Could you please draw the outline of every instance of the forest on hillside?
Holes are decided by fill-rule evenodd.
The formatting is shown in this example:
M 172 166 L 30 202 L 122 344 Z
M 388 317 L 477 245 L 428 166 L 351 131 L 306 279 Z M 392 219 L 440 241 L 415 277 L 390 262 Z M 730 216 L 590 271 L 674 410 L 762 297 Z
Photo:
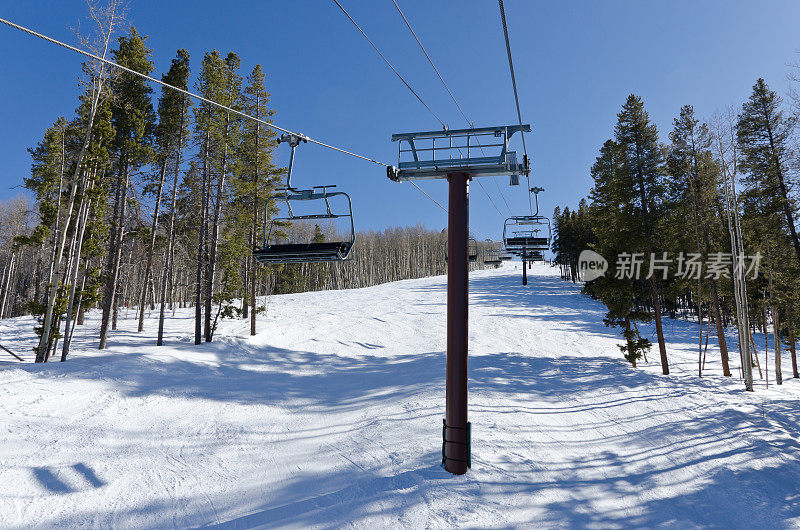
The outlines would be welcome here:
M 0 318 L 32 314 L 38 317 L 36 362 L 68 357 L 73 330 L 82 324 L 85 310 L 102 310 L 98 347 L 103 350 L 121 315 L 134 315 L 142 332 L 147 311 L 159 311 L 158 345 L 162 345 L 164 321 L 176 307 L 195 307 L 195 343 L 211 342 L 220 318 L 250 319 L 251 333 L 256 335 L 256 314 L 264 309 L 259 296 L 315 290 L 352 288 L 445 273 L 446 234 L 419 226 L 358 233 L 351 261 L 333 264 L 258 265 L 251 251 L 262 243 L 262 227 L 276 214 L 275 189 L 284 185 L 286 169 L 275 164 L 276 133 L 270 128 L 163 86 L 159 93 L 143 78 L 92 60 L 83 63 L 79 99 L 72 115 L 56 117 L 37 145 L 30 147 L 31 169 L 23 184 L 28 194 L 0 203 Z M 270 121 L 274 113 L 262 65 L 246 66 L 236 53 L 211 50 L 195 63 L 185 49 L 178 49 L 161 81 L 259 119 Z M 146 36 L 125 21 L 118 0 L 89 3 L 92 31 L 79 37 L 83 45 L 97 55 L 142 74 L 157 77 Z M 279 226 L 283 237 L 308 234 L 320 240 L 335 236 L 336 227 L 308 222 Z M 486 244 L 480 243 L 480 259 L 471 267 L 482 267 Z
M 754 371 L 769 382 L 771 367 L 766 366 L 769 344 L 756 344 L 752 337 L 755 330 L 772 333 L 775 383 L 782 384 L 781 366 L 783 353 L 788 351 L 794 378 L 798 377 L 795 340 L 800 324 L 800 243 L 796 227 L 798 208 L 799 131 L 800 99 L 792 92 L 789 105 L 761 79 L 756 80 L 749 98 L 738 108 L 714 115 L 704 123 L 690 104 L 681 108 L 664 143 L 645 109 L 642 98 L 630 94 L 619 113 L 613 136 L 602 145 L 590 173 L 594 183 L 587 201 L 583 199 L 576 210 L 556 208 L 554 215 L 554 260 L 566 281 L 588 280 L 583 291 L 606 306 L 606 325 L 619 328 L 623 337 L 622 354 L 634 365 L 651 350 L 651 341 L 640 334 L 637 323 L 654 322 L 662 373 L 670 373 L 662 316 L 688 318 L 698 321 L 698 375 L 702 375 L 707 353 L 709 334 L 716 335 L 723 374 L 731 377 L 730 349 L 725 336 L 725 326 L 735 325 L 738 334 L 740 374 L 750 390 Z M 589 248 L 608 261 L 608 273 L 592 278 L 580 253 Z

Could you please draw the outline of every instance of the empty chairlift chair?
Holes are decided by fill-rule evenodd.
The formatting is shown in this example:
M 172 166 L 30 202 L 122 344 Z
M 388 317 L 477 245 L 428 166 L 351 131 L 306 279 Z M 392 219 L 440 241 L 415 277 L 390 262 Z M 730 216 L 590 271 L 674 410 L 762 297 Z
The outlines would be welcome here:
M 478 256 L 477 243 L 475 239 L 471 236 L 469 236 L 468 241 L 468 262 L 477 262 Z M 445 262 L 449 261 L 448 260 L 447 250 L 445 253 Z
M 533 250 L 535 251 L 530 251 L 525 254 L 526 260 L 531 261 L 542 261 L 544 260 L 544 256 L 543 252 L 538 250 Z
M 279 142 L 288 142 L 292 148 L 287 178 L 287 188 L 280 190 L 284 193 L 270 197 L 265 206 L 263 244 L 253 250 L 255 260 L 263 264 L 338 262 L 347 260 L 355 241 L 355 235 L 352 206 L 349 195 L 339 191 L 329 191 L 334 185 L 318 186 L 303 190 L 291 187 L 291 177 L 295 148 L 303 139 L 293 135 L 283 135 Z M 333 241 L 321 240 L 318 221 L 333 223 L 339 219 L 345 219 L 344 235 L 338 234 Z M 293 207 L 299 204 L 309 205 L 316 204 L 324 205 L 324 212 L 295 214 Z M 268 214 L 272 205 L 281 202 L 285 203 L 287 215 L 277 216 L 267 223 Z M 346 203 L 337 210 L 332 209 L 332 202 Z M 305 239 L 298 237 L 299 232 L 307 232 Z M 336 201 L 331 201 L 336 197 L 341 197 Z
M 345 261 L 353 248 L 355 235 L 350 197 L 344 192 L 328 191 L 329 186 L 321 186 L 306 190 L 300 190 L 277 197 L 273 197 L 268 203 L 275 201 L 284 201 L 289 215 L 273 218 L 267 227 L 265 222 L 263 246 L 254 250 L 254 256 L 257 261 L 264 264 L 329 262 Z M 344 238 L 337 237 L 335 241 L 294 240 L 286 229 L 300 222 L 331 221 L 344 217 L 348 222 L 348 232 Z M 326 209 L 323 213 L 295 215 L 291 204 L 299 201 L 323 201 Z M 347 209 L 340 213 L 334 213 L 331 209 L 330 198 L 340 196 L 346 199 Z
M 521 255 L 530 251 L 539 251 L 540 253 L 549 249 L 551 236 L 551 229 L 549 219 L 543 216 L 534 215 L 532 216 L 516 216 L 506 219 L 503 233 L 504 241 L 504 245 L 507 251 L 513 254 Z
M 484 261 L 485 264 L 494 265 L 498 265 L 502 263 L 501 256 L 501 250 L 498 245 L 491 241 L 492 240 L 486 239 L 487 247 L 485 256 Z

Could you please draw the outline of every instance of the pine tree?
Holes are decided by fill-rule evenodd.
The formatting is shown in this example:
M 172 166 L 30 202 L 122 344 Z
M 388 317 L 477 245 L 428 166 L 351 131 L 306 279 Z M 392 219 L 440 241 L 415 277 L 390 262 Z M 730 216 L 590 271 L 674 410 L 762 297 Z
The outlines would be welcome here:
M 272 163 L 272 153 L 274 146 L 275 131 L 256 121 L 246 120 L 242 136 L 240 159 L 242 166 L 242 178 L 239 183 L 238 194 L 245 204 L 250 203 L 251 219 L 249 236 L 251 249 L 255 248 L 258 244 L 261 211 L 275 185 L 278 173 Z M 265 75 L 260 64 L 256 66 L 247 79 L 247 84 L 244 90 L 244 108 L 246 113 L 260 120 L 270 120 L 274 112 L 268 106 L 270 95 L 264 85 Z M 256 335 L 256 280 L 259 273 L 259 268 L 250 251 L 248 259 L 250 285 L 248 289 L 249 303 L 246 296 L 244 308 L 250 307 L 250 335 Z
M 116 175 L 114 191 L 114 205 L 111 226 L 111 237 L 106 265 L 99 349 L 105 349 L 112 314 L 115 310 L 120 268 L 124 239 L 131 173 L 149 162 L 152 155 L 152 136 L 155 124 L 155 115 L 150 98 L 153 89 L 141 78 L 126 72 L 119 72 L 112 80 L 111 84 L 114 95 L 112 102 L 112 114 L 115 131 L 114 148 L 116 152 Z M 118 38 L 119 48 L 112 52 L 113 59 L 119 64 L 135 71 L 149 75 L 154 69 L 150 59 L 152 52 L 145 44 L 146 38 L 140 35 L 134 26 L 130 28 L 129 35 Z
M 657 128 L 650 120 L 642 101 L 638 96 L 630 95 L 618 116 L 618 121 L 615 127 L 615 140 L 621 156 L 621 185 L 617 191 L 623 204 L 632 210 L 633 216 L 628 219 L 636 229 L 631 231 L 628 246 L 631 253 L 643 253 L 645 257 L 645 266 L 649 265 L 649 257 L 658 250 L 657 238 L 659 221 L 659 208 L 663 193 L 662 151 L 659 145 Z M 647 281 L 650 287 L 651 299 L 663 374 L 668 375 L 669 369 L 661 318 L 661 306 L 658 275 L 653 275 Z
M 619 255 L 632 252 L 630 245 L 638 236 L 637 211 L 630 197 L 631 181 L 630 174 L 625 167 L 626 155 L 621 145 L 611 139 L 604 144 L 596 161 L 591 170 L 594 185 L 590 194 L 591 202 L 589 217 L 592 226 L 599 227 L 594 234 L 596 241 L 593 245 L 594 250 L 612 262 Z M 651 315 L 641 307 L 646 294 L 642 281 L 609 273 L 585 284 L 584 292 L 600 300 L 608 310 L 603 322 L 609 327 L 621 327 L 625 345 L 619 346 L 625 358 L 635 367 L 637 362 L 650 348 L 650 341 L 641 337 L 636 322 L 649 322 Z
M 45 346 L 40 345 L 33 349 L 37 352 L 37 361 L 44 362 L 49 358 L 50 350 L 55 340 L 59 338 L 58 330 L 53 328 L 52 321 L 58 321 L 59 310 L 64 307 L 63 290 L 59 284 L 54 283 L 55 260 L 62 234 L 66 237 L 65 217 L 62 210 L 66 199 L 63 195 L 67 163 L 67 120 L 61 117 L 46 131 L 43 140 L 34 148 L 28 150 L 32 158 L 31 175 L 24 180 L 25 187 L 34 193 L 39 207 L 40 222 L 30 235 L 18 238 L 18 243 L 28 245 L 50 245 L 50 269 L 47 281 L 48 288 L 58 293 L 53 299 L 51 304 L 49 299 L 42 303 L 35 299 L 27 308 L 41 319 L 35 330 L 40 339 L 46 341 Z
M 789 138 L 794 122 L 793 118 L 785 117 L 781 108 L 782 104 L 781 98 L 769 88 L 763 79 L 759 78 L 753 88 L 753 92 L 742 108 L 737 125 L 737 138 L 741 152 L 740 166 L 745 175 L 745 183 L 759 190 L 766 215 L 774 214 L 780 216 L 789 235 L 798 263 L 800 263 L 800 242 L 795 225 L 796 202 L 789 194 L 787 181 L 790 177 L 788 172 L 790 153 Z
M 188 124 L 188 115 L 191 102 L 190 98 L 173 90 L 163 93 L 158 107 L 160 117 L 158 133 L 158 143 L 161 150 L 161 156 L 165 158 L 165 164 L 171 164 L 173 177 L 170 205 L 168 211 L 169 220 L 167 228 L 160 293 L 160 303 L 157 345 L 163 345 L 164 324 L 167 296 L 167 287 L 171 284 L 174 273 L 174 257 L 176 210 L 178 194 L 178 181 L 181 169 L 183 151 L 189 135 Z M 189 56 L 187 50 L 179 49 L 167 74 L 162 77 L 163 81 L 175 87 L 187 90 L 190 71 Z
M 718 203 L 718 190 L 719 168 L 710 150 L 712 138 L 706 124 L 702 124 L 696 119 L 692 105 L 686 105 L 681 109 L 679 117 L 674 120 L 674 130 L 669 134 L 672 142 L 667 161 L 669 173 L 675 192 L 670 208 L 673 213 L 671 225 L 681 232 L 686 233 L 681 226 L 680 212 L 688 211 L 693 227 L 692 232 L 695 236 L 695 250 L 703 256 L 705 262 L 712 250 L 712 243 L 719 244 L 719 238 L 715 238 L 712 229 L 721 226 L 721 221 L 713 205 Z M 721 312 L 717 281 L 712 277 L 708 279 L 711 311 L 716 327 L 724 376 L 731 376 L 724 325 Z M 700 282 L 697 295 L 702 300 L 699 290 L 703 284 Z
M 205 321 L 205 339 L 210 340 L 210 329 L 211 293 L 208 287 L 214 281 L 209 282 L 210 261 L 209 250 L 209 236 L 211 232 L 211 194 L 217 144 L 214 139 L 219 139 L 219 112 L 214 106 L 204 102 L 194 108 L 195 139 L 198 144 L 199 169 L 201 176 L 200 196 L 201 200 L 197 231 L 197 255 L 195 281 L 195 344 L 201 344 L 204 333 L 203 325 Z M 197 82 L 195 86 L 200 95 L 212 101 L 223 103 L 225 97 L 226 80 L 224 70 L 226 66 L 218 51 L 213 50 L 204 55 Z M 203 320 L 204 308 L 206 314 Z
M 99 267 L 90 268 L 91 262 L 100 263 L 103 243 L 107 240 L 107 226 L 105 222 L 108 189 L 106 175 L 110 168 L 110 147 L 115 135 L 115 131 L 112 125 L 111 106 L 107 88 L 97 106 L 92 123 L 92 133 L 86 156 L 89 166 L 86 185 L 82 188 L 79 202 L 77 224 L 73 236 L 74 251 L 69 252 L 72 256 L 70 270 L 68 277 L 69 293 L 65 317 L 65 329 L 61 360 L 65 361 L 69 353 L 74 325 L 78 322 L 75 312 L 80 315 L 82 310 L 97 300 L 99 289 Z M 82 104 L 78 110 L 78 116 L 70 126 L 77 132 L 71 136 L 76 139 L 89 125 L 91 110 L 91 92 L 87 91 L 82 98 Z M 83 277 L 79 289 L 77 277 L 82 267 Z
M 151 284 L 151 276 L 164 183 L 168 167 L 175 156 L 175 144 L 181 141 L 185 129 L 184 102 L 187 96 L 162 86 L 162 93 L 158 103 L 158 124 L 154 129 L 154 154 L 152 162 L 157 175 L 150 175 L 144 191 L 153 193 L 155 200 L 147 250 L 146 263 L 140 288 L 138 332 L 142 332 L 147 299 L 147 294 Z M 188 53 L 184 50 L 179 50 L 177 59 L 174 59 L 168 73 L 161 77 L 163 81 L 174 86 L 184 84 L 188 74 Z

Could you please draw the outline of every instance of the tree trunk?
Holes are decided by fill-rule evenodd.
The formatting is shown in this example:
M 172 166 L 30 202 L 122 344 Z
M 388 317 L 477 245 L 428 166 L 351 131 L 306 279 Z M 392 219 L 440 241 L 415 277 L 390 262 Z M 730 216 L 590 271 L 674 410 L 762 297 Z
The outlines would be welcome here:
M 119 207 L 115 206 L 115 210 L 119 209 L 119 214 L 112 225 L 113 233 L 109 254 L 106 283 L 103 298 L 103 309 L 101 321 L 99 349 L 105 349 L 107 342 L 107 337 L 112 313 L 116 315 L 117 294 L 119 274 L 124 238 L 124 226 L 127 207 L 127 191 L 129 179 L 129 167 L 127 163 L 123 163 L 118 180 L 118 188 Z
M 776 381 L 776 385 L 782 385 L 781 354 L 782 350 L 779 327 L 779 313 L 776 307 L 772 304 L 771 309 L 773 320 L 774 350 Z
M 653 302 L 653 309 L 657 335 L 659 345 L 660 357 L 662 369 L 662 373 L 665 375 L 669 375 L 669 368 L 661 320 L 661 312 L 659 294 L 653 278 L 651 277 L 649 280 Z
M 164 268 L 162 272 L 159 318 L 157 345 L 159 346 L 163 345 L 164 323 L 168 284 L 171 288 L 173 282 L 174 268 L 174 241 L 175 237 L 174 232 L 178 186 L 178 181 L 180 170 L 184 130 L 183 123 L 185 122 L 186 106 L 182 106 L 181 125 L 177 143 L 175 168 L 173 176 L 173 183 L 169 214 L 169 222 L 167 232 L 167 244 L 164 256 Z M 172 302 L 172 296 L 170 296 L 170 305 Z
M 6 312 L 6 306 L 9 295 L 11 280 L 14 268 L 15 260 L 17 253 L 16 251 L 13 251 L 11 255 L 7 269 L 7 274 L 4 280 L 3 295 L 0 301 L 0 318 L 5 318 Z
M 717 333 L 720 350 L 723 373 L 724 377 L 731 377 L 731 372 L 729 366 L 729 358 L 725 330 L 721 316 L 720 305 L 716 282 L 714 279 L 710 279 L 710 288 L 712 311 Z
M 74 262 L 69 282 L 70 286 L 70 290 L 65 318 L 64 338 L 62 342 L 62 350 L 61 361 L 64 362 L 68 355 L 72 337 L 72 319 L 74 312 L 74 302 L 75 298 L 78 273 L 80 266 L 80 258 L 85 230 L 88 220 L 91 203 L 91 198 L 86 198 L 84 194 L 79 212 L 79 226 L 77 232 L 76 248 L 74 254 Z
M 698 360 L 698 376 L 702 378 L 702 370 L 703 366 L 702 359 L 703 353 L 702 348 L 703 326 L 702 298 L 702 280 L 698 280 L 698 295 L 699 301 L 697 305 L 698 316 L 699 326 L 700 327 L 699 334 L 699 342 L 698 349 L 699 347 Z
M 637 366 L 635 357 L 633 355 L 634 349 L 634 345 L 631 339 L 631 335 L 630 320 L 629 316 L 625 316 L 625 329 L 626 333 L 625 333 L 628 349 L 629 355 L 631 355 L 631 362 L 633 367 L 636 368 Z
M 70 187 L 70 194 L 65 215 L 64 226 L 55 258 L 51 267 L 55 274 L 49 290 L 49 296 L 43 322 L 48 323 L 52 321 L 58 288 L 61 279 L 59 275 L 63 253 L 66 243 L 67 229 L 71 218 L 80 178 L 84 158 L 89 147 L 94 119 L 98 105 L 104 81 L 104 69 L 101 65 L 95 87 L 87 125 L 81 149 L 76 161 L 75 169 Z M 49 340 L 50 326 L 46 324 L 43 328 L 42 335 L 37 349 L 36 362 L 42 362 L 46 355 L 50 344 Z M 115 19 L 112 12 L 108 27 L 108 32 L 104 34 L 104 47 L 102 58 L 106 56 L 109 42 Z
M 202 343 L 202 303 L 203 267 L 205 259 L 206 243 L 207 220 L 209 177 L 208 173 L 209 139 L 209 135 L 207 132 L 204 142 L 202 200 L 200 226 L 198 238 L 198 245 L 196 275 L 195 304 L 195 345 Z
M 151 277 L 151 273 L 158 221 L 159 212 L 167 163 L 167 157 L 165 156 L 161 166 L 157 188 L 156 199 L 151 227 L 150 241 L 149 243 L 143 282 L 141 290 L 139 309 L 139 319 L 137 331 L 142 332 L 144 323 L 146 299 L 147 292 Z
M 228 155 L 227 134 L 228 120 L 226 119 L 225 143 L 223 151 L 223 158 L 220 175 L 217 180 L 216 203 L 215 204 L 212 231 L 210 245 L 209 258 L 206 282 L 206 291 L 205 338 L 206 342 L 211 342 L 213 337 L 213 329 L 211 319 L 211 313 L 216 267 L 219 233 L 219 227 L 225 180 L 227 169 Z
M 791 310 L 791 303 L 787 307 L 787 312 L 788 338 L 792 364 L 793 376 L 795 378 L 799 378 L 796 353 L 795 338 L 793 327 L 793 314 Z

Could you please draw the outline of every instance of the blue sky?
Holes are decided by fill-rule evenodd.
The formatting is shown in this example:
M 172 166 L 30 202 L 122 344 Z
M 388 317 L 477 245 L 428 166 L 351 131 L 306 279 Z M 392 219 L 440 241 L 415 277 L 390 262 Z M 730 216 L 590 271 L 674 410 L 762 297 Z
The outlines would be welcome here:
M 786 93 L 788 66 L 800 48 L 800 2 L 793 0 L 739 1 L 728 0 L 660 1 L 613 0 L 548 2 L 528 0 L 505 1 L 524 120 L 534 127 L 527 139 L 533 166 L 532 183 L 547 189 L 541 196 L 542 211 L 550 213 L 555 205 L 575 205 L 592 186 L 588 171 L 602 142 L 611 135 L 616 114 L 629 92 L 641 95 L 665 142 L 673 119 L 683 104 L 693 104 L 701 117 L 730 105 L 741 106 L 757 77 L 764 77 L 775 91 Z M 239 53 L 245 75 L 257 62 L 264 66 L 278 125 L 387 162 L 396 162 L 396 145 L 389 141 L 392 133 L 436 129 L 439 125 L 389 70 L 331 0 L 277 1 L 256 0 L 187 2 L 139 0 L 132 3 L 129 19 L 148 39 L 160 77 L 179 47 L 190 51 L 195 72 L 205 50 Z M 433 1 L 397 0 L 467 114 L 477 126 L 515 123 L 516 117 L 497 2 L 489 0 Z M 33 146 L 58 115 L 70 115 L 75 108 L 80 57 L 0 25 L 0 199 L 15 196 L 31 162 L 25 148 Z M 418 223 L 438 230 L 446 225 L 446 215 L 410 185 L 390 182 L 381 167 L 308 144 L 299 148 L 294 180 L 298 186 L 335 183 L 352 196 L 359 230 Z M 453 128 L 465 124 L 389 0 L 340 0 L 422 97 Z M 0 16 L 74 44 L 71 28 L 85 22 L 82 0 L 0 0 Z M 483 181 L 503 215 L 496 211 L 478 185 L 471 188 L 471 225 L 488 236 L 499 238 L 507 210 L 494 182 Z M 525 187 L 509 187 L 506 177 L 497 180 L 514 214 L 527 210 Z M 446 202 L 446 183 L 439 181 L 420 184 L 434 197 Z

